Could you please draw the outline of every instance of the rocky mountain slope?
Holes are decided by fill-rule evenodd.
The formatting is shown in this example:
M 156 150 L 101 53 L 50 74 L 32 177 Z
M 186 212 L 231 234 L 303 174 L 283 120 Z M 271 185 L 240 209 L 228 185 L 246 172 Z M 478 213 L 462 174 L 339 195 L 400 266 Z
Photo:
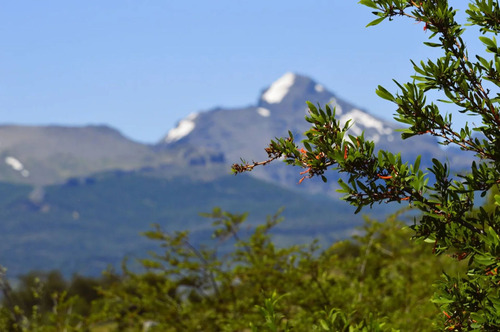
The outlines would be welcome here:
M 66 127 L 60 126 L 10 126 L 0 126 L 0 180 L 10 182 L 17 182 L 40 185 L 45 185 L 60 182 L 75 176 L 83 176 L 97 172 L 114 169 L 132 170 L 148 165 L 157 165 L 163 162 L 168 162 L 171 158 L 164 154 L 155 153 L 150 147 L 127 139 L 116 130 L 106 126 Z
M 0 127 L 0 181 L 23 183 L 40 186 L 64 182 L 71 177 L 84 177 L 90 174 L 113 170 L 144 170 L 162 177 L 169 177 L 181 175 L 200 176 L 190 171 L 189 166 L 212 165 L 224 165 L 225 169 L 211 167 L 211 171 L 204 173 L 204 179 L 229 173 L 229 166 L 243 158 L 247 160 L 257 160 L 266 158 L 265 148 L 272 138 L 286 136 L 289 129 L 297 137 L 309 127 L 304 118 L 307 111 L 305 100 L 322 105 L 329 104 L 336 108 L 337 115 L 342 123 L 352 119 L 351 133 L 358 134 L 364 131 L 367 138 L 376 142 L 378 147 L 397 152 L 402 151 L 407 160 L 414 160 L 418 154 L 423 156 L 423 166 L 433 157 L 447 157 L 453 166 L 460 167 L 465 159 L 460 151 L 450 150 L 448 154 L 438 146 L 433 138 L 426 136 L 413 138 L 408 142 L 403 143 L 397 130 L 401 128 L 398 124 L 380 119 L 333 94 L 322 85 L 307 77 L 292 73 L 287 73 L 263 91 L 254 105 L 236 109 L 219 108 L 202 112 L 194 113 L 183 119 L 155 145 L 145 145 L 128 139 L 116 130 L 106 126 L 67 127 L 59 126 L 36 127 L 5 125 Z M 295 169 L 277 164 L 251 172 L 251 176 L 287 187 L 297 189 L 296 183 L 299 177 Z M 324 186 L 311 181 L 300 188 L 310 192 L 333 193 L 334 186 Z
M 292 73 L 287 73 L 262 92 L 256 104 L 238 109 L 218 109 L 192 114 L 185 118 L 160 141 L 157 146 L 174 150 L 185 146 L 196 146 L 223 153 L 228 163 L 237 162 L 242 158 L 248 161 L 255 160 L 264 160 L 267 156 L 264 149 L 273 138 L 287 135 L 287 131 L 291 130 L 295 137 L 300 138 L 301 134 L 308 129 L 309 124 L 303 119 L 307 112 L 306 101 L 322 105 L 329 104 L 335 108 L 337 116 L 341 123 L 352 121 L 351 133 L 355 135 L 365 132 L 365 137 L 375 142 L 378 148 L 386 149 L 396 152 L 401 151 L 405 160 L 414 161 L 418 155 L 422 155 L 422 166 L 430 166 L 432 158 L 448 158 L 457 169 L 466 164 L 464 154 L 454 150 L 447 152 L 438 146 L 437 141 L 431 137 L 425 136 L 411 138 L 409 141 L 403 142 L 397 130 L 402 128 L 399 124 L 378 118 L 348 102 L 341 99 L 321 85 L 308 77 Z M 299 170 L 274 164 L 252 171 L 251 175 L 296 190 L 299 177 Z M 318 181 L 303 182 L 302 190 L 325 193 L 335 196 L 335 180 L 326 186 Z M 334 180 L 339 176 L 330 173 L 330 179 Z

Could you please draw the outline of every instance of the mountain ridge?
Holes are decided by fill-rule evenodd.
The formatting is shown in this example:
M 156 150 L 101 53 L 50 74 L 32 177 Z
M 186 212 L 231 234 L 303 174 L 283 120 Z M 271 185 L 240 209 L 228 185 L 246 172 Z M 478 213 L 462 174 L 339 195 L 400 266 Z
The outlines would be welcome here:
M 359 135 L 363 132 L 366 138 L 375 142 L 377 148 L 397 152 L 401 151 L 405 160 L 413 162 L 418 155 L 422 155 L 422 163 L 424 167 L 432 165 L 432 158 L 448 158 L 457 169 L 466 165 L 469 159 L 462 152 L 452 150 L 446 151 L 440 147 L 435 137 L 425 136 L 418 136 L 404 142 L 397 131 L 404 128 L 395 122 L 384 120 L 338 97 L 321 84 L 306 76 L 288 72 L 262 91 L 256 103 L 242 108 L 219 109 L 206 112 L 198 112 L 183 119 L 156 144 L 160 147 L 169 147 L 173 149 L 183 146 L 197 146 L 223 153 L 226 160 L 235 163 L 242 158 L 248 161 L 267 159 L 264 149 L 273 138 L 288 136 L 289 129 L 299 142 L 303 132 L 309 129 L 309 123 L 303 119 L 308 111 L 306 100 L 321 106 L 328 104 L 335 108 L 337 117 L 342 125 L 351 120 L 350 134 Z M 300 177 L 296 169 L 274 164 L 254 170 L 250 174 L 259 179 L 279 184 L 290 189 L 297 190 L 296 184 Z M 337 188 L 335 184 L 338 174 L 330 174 L 332 184 L 325 185 L 317 181 L 309 181 L 299 188 L 306 191 L 326 194 L 335 197 Z M 408 146 L 414 147 L 408 150 Z
M 253 104 L 237 108 L 218 107 L 210 110 L 192 113 L 179 121 L 177 125 L 169 130 L 156 144 L 145 144 L 133 141 L 112 127 L 99 125 L 81 126 L 22 126 L 8 125 L 0 126 L 0 181 L 23 183 L 41 186 L 57 183 L 64 183 L 67 179 L 112 170 L 124 170 L 180 168 L 189 173 L 189 165 L 198 164 L 225 163 L 228 170 L 231 164 L 243 159 L 250 160 L 266 159 L 267 155 L 264 150 L 271 139 L 287 135 L 288 129 L 300 140 L 302 133 L 308 129 L 308 123 L 303 119 L 307 112 L 306 100 L 321 105 L 328 104 L 335 107 L 338 118 L 342 124 L 353 119 L 350 130 L 355 136 L 364 132 L 366 138 L 374 141 L 379 148 L 394 151 L 404 151 L 406 160 L 413 161 L 419 153 L 423 155 L 423 166 L 430 165 L 432 157 L 445 157 L 459 167 L 465 163 L 461 153 L 451 150 L 448 154 L 437 145 L 436 139 L 428 136 L 420 136 L 403 143 L 396 130 L 403 128 L 395 122 L 384 120 L 338 97 L 323 85 L 304 75 L 288 72 L 264 89 Z M 250 175 L 295 190 L 299 177 L 295 169 L 273 165 L 253 172 Z M 335 196 L 335 189 L 311 181 L 313 185 L 306 184 L 300 189 L 313 192 L 321 192 Z M 413 143 L 416 149 L 407 149 L 407 143 Z
M 310 241 L 314 237 L 320 236 L 326 245 L 353 232 L 353 227 L 362 224 L 362 216 L 352 214 L 352 207 L 337 199 L 335 180 L 339 175 L 333 171 L 327 174 L 330 181 L 326 184 L 315 178 L 298 185 L 300 169 L 276 163 L 237 177 L 230 175 L 230 165 L 241 158 L 258 160 L 268 157 L 264 150 L 272 138 L 286 136 L 289 129 L 298 138 L 310 125 L 304 120 L 307 110 L 306 101 L 335 106 L 340 120 L 345 122 L 352 118 L 356 120 L 351 129 L 354 134 L 364 131 L 367 138 L 375 139 L 380 147 L 405 152 L 407 160 L 423 154 L 422 163 L 444 153 L 430 137 L 419 137 L 403 143 L 395 131 L 398 125 L 380 119 L 329 92 L 324 86 L 305 76 L 288 73 L 263 90 L 254 104 L 238 108 L 217 108 L 183 118 L 156 144 L 142 144 L 129 139 L 113 128 L 102 126 L 69 127 L 61 126 L 0 126 L 0 264 L 5 264 L 14 275 L 34 269 L 63 269 L 65 273 L 97 274 L 109 264 L 118 267 L 124 255 L 143 256 L 150 246 L 138 235 L 156 221 L 169 232 L 187 229 L 194 231 L 194 244 L 199 245 L 210 237 L 210 224 L 199 224 L 198 212 L 207 212 L 216 205 L 231 212 L 250 212 L 252 226 L 265 220 L 265 214 L 273 214 L 283 206 L 288 206 L 284 213 L 287 219 L 277 230 L 277 242 L 290 244 Z M 382 215 L 396 207 L 384 204 L 375 211 Z M 451 157 L 464 159 L 458 152 Z M 415 147 L 407 148 L 412 141 Z

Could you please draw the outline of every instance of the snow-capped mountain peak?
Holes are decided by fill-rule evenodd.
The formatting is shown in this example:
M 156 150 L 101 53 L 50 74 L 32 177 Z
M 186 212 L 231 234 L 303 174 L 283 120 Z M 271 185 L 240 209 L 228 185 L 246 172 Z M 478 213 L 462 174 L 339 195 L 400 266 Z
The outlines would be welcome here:
M 287 72 L 262 92 L 257 106 L 268 109 L 271 111 L 280 111 L 288 113 L 304 109 L 306 100 L 325 103 L 335 96 L 322 85 L 318 83 L 306 76 L 290 72 Z
M 295 73 L 288 72 L 272 84 L 262 95 L 261 99 L 269 104 L 273 104 L 280 103 L 283 99 L 289 92 L 290 88 L 294 84 L 296 77 Z
M 351 120 L 350 134 L 359 135 L 364 132 L 367 139 L 380 143 L 392 142 L 397 136 L 392 133 L 396 127 L 392 124 L 376 117 L 337 97 L 323 85 L 304 75 L 288 72 L 271 84 L 263 91 L 257 104 L 237 109 L 227 109 L 219 108 L 197 114 L 192 114 L 180 121 L 176 127 L 169 131 L 159 144 L 181 146 L 181 145 L 202 147 L 213 151 L 222 152 L 227 160 L 238 160 L 242 157 L 253 159 L 266 158 L 264 148 L 272 138 L 288 135 L 286 130 L 290 129 L 295 135 L 299 135 L 309 128 L 309 124 L 304 120 L 307 110 L 306 100 L 322 106 L 329 104 L 336 109 L 336 113 L 342 125 Z
M 193 113 L 178 122 L 176 127 L 170 130 L 159 144 L 186 143 L 197 145 L 206 145 L 211 148 L 223 150 L 228 157 L 235 158 L 240 154 L 243 146 L 248 150 L 259 149 L 266 144 L 266 140 L 286 134 L 286 128 L 292 128 L 295 133 L 300 133 L 306 131 L 308 125 L 304 120 L 304 111 L 307 110 L 306 101 L 310 101 L 322 105 L 329 104 L 334 107 L 342 125 L 352 120 L 350 134 L 359 135 L 364 131 L 367 138 L 376 141 L 392 141 L 394 125 L 357 108 L 353 105 L 338 98 L 321 84 L 306 76 L 288 72 L 281 77 L 264 90 L 257 104 L 245 108 L 234 110 L 216 109 L 201 113 Z M 255 148 L 255 143 L 248 137 L 258 137 L 262 140 L 261 145 Z M 251 157 L 258 158 L 257 150 Z

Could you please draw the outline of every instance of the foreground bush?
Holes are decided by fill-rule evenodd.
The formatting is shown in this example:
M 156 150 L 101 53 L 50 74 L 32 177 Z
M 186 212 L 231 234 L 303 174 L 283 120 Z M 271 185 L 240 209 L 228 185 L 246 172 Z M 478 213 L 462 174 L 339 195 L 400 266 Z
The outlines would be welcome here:
M 410 242 L 410 231 L 393 217 L 383 223 L 368 220 L 360 233 L 351 239 L 337 243 L 325 250 L 320 250 L 315 243 L 307 246 L 276 247 L 269 232 L 279 221 L 276 215 L 245 238 L 240 237 L 239 230 L 246 215 L 234 215 L 217 209 L 205 216 L 213 219 L 215 244 L 210 248 L 196 248 L 190 244 L 188 232 L 168 234 L 158 228 L 146 234 L 149 238 L 159 242 L 163 250 L 142 261 L 148 272 L 138 274 L 127 271 L 123 283 L 104 291 L 105 299 L 102 303 L 106 318 L 112 317 L 121 329 L 140 329 L 145 322 L 152 321 L 157 331 L 239 331 L 253 326 L 259 330 L 269 325 L 261 314 L 270 319 L 270 311 L 278 315 L 275 324 L 282 329 L 288 326 L 300 331 L 312 330 L 315 325 L 319 331 L 328 325 L 330 331 L 340 331 L 349 326 L 382 325 L 386 331 L 392 328 L 421 331 L 431 328 L 433 319 L 439 318 L 437 307 L 429 301 L 433 291 L 428 282 L 438 279 L 447 261 L 443 259 L 436 261 L 428 250 Z M 225 255 L 218 255 L 218 245 L 232 241 L 234 249 Z
M 494 196 L 495 206 L 490 209 L 478 208 L 478 196 L 484 197 L 489 191 L 497 190 L 500 184 L 500 50 L 495 37 L 500 31 L 500 7 L 498 1 L 484 0 L 468 1 L 467 22 L 460 22 L 455 8 L 446 0 L 415 1 L 411 0 L 360 0 L 378 17 L 368 26 L 402 17 L 423 25 L 423 33 L 428 33 L 430 41 L 423 43 L 439 52 L 441 56 L 423 61 L 412 61 L 415 73 L 407 83 L 395 82 L 398 90 L 394 95 L 380 85 L 376 92 L 381 97 L 393 103 L 396 113 L 395 119 L 408 127 L 400 134 L 404 140 L 419 135 L 430 135 L 436 137 L 436 144 L 451 145 L 475 155 L 469 169 L 458 174 L 451 174 L 448 160 L 428 160 L 433 166 L 424 170 L 420 169 L 420 156 L 412 163 L 405 162 L 401 156 L 390 151 L 376 151 L 374 142 L 365 140 L 363 133 L 356 137 L 348 133 L 350 123 L 342 124 L 335 116 L 335 110 L 326 105 L 323 109 L 308 102 L 309 114 L 306 119 L 312 126 L 304 135 L 305 139 L 298 143 L 290 131 L 288 137 L 276 139 L 265 149 L 270 159 L 259 162 L 236 164 L 232 167 L 236 173 L 250 171 L 255 167 L 268 164 L 279 159 L 290 165 L 302 167 L 302 180 L 319 175 L 326 183 L 328 170 L 345 173 L 346 181 L 338 180 L 345 200 L 356 206 L 359 212 L 363 207 L 385 202 L 407 203 L 421 211 L 413 226 L 417 238 L 434 244 L 435 254 L 449 253 L 459 260 L 468 259 L 469 271 L 458 276 L 446 275 L 439 284 L 433 300 L 441 306 L 447 318 L 446 329 L 451 330 L 477 330 L 500 331 L 500 276 L 497 271 L 500 266 L 500 195 Z M 484 52 L 471 55 L 464 39 L 465 23 L 476 28 L 482 34 L 479 38 L 484 45 Z M 475 116 L 480 125 L 457 127 L 453 121 L 453 115 L 458 113 Z M 451 112 L 440 110 L 441 103 L 447 103 Z
M 51 284 L 64 285 L 58 278 L 44 278 L 48 283 L 38 285 L 38 301 L 25 293 L 30 286 L 12 293 L 11 298 L 18 298 L 15 308 L 5 302 L 0 312 L 0 331 L 69 331 L 74 330 L 109 331 L 158 331 L 265 331 L 293 329 L 297 331 L 347 331 L 349 327 L 369 331 L 398 329 L 420 331 L 431 330 L 433 325 L 440 326 L 442 320 L 446 318 L 430 300 L 433 290 L 428 283 L 439 278 L 443 268 L 452 271 L 452 260 L 446 257 L 436 260 L 427 249 L 410 241 L 411 231 L 393 217 L 382 223 L 368 219 L 359 234 L 321 250 L 316 244 L 278 248 L 273 244 L 270 232 L 281 220 L 276 215 L 246 235 L 239 233 L 247 215 L 236 215 L 215 209 L 205 216 L 214 222 L 214 240 L 211 246 L 199 248 L 189 242 L 189 232 L 165 233 L 159 226 L 146 233 L 147 238 L 158 242 L 160 249 L 149 258 L 141 260 L 144 270 L 139 273 L 125 269 L 122 277 L 105 278 L 89 284 L 99 285 L 99 297 L 93 301 L 92 311 L 87 310 L 82 297 L 85 293 L 68 295 L 70 286 L 46 297 L 43 288 Z M 223 246 L 226 253 L 218 253 Z M 29 300 L 22 302 L 22 295 Z

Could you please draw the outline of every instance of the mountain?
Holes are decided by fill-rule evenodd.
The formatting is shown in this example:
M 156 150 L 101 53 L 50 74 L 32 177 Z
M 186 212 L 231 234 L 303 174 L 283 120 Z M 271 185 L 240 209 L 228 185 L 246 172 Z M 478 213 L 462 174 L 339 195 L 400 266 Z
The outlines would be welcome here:
M 308 77 L 292 73 L 287 73 L 262 91 L 254 105 L 236 109 L 219 108 L 192 114 L 183 119 L 156 144 L 148 145 L 132 141 L 113 128 L 102 126 L 68 127 L 60 126 L 24 126 L 6 125 L 0 126 L 0 181 L 42 186 L 64 182 L 68 179 L 111 170 L 147 170 L 161 177 L 187 176 L 212 180 L 229 172 L 229 166 L 243 158 L 247 160 L 261 160 L 267 157 L 264 149 L 272 138 L 286 136 L 289 129 L 300 139 L 301 133 L 308 129 L 308 123 L 303 119 L 307 111 L 305 100 L 322 105 L 329 104 L 335 107 L 339 120 L 343 123 L 352 119 L 351 133 L 359 135 L 363 130 L 367 138 L 375 141 L 378 147 L 396 152 L 401 150 L 406 159 L 412 161 L 419 155 L 423 156 L 423 166 L 429 165 L 433 157 L 448 158 L 451 164 L 459 168 L 467 164 L 468 160 L 461 151 L 455 149 L 443 150 L 436 144 L 436 140 L 427 136 L 415 137 L 403 143 L 397 130 L 402 128 L 398 124 L 377 118 L 367 111 L 339 98 L 325 87 Z M 334 195 L 334 186 L 308 181 L 299 187 L 295 185 L 300 177 L 296 169 L 276 164 L 253 171 L 251 176 L 292 189 Z M 201 173 L 190 172 L 190 167 L 204 165 L 210 169 Z M 337 175 L 331 174 L 333 180 Z
M 385 149 L 395 152 L 402 151 L 403 158 L 413 162 L 418 155 L 422 155 L 422 166 L 431 166 L 431 158 L 448 158 L 457 169 L 466 165 L 468 160 L 461 151 L 453 150 L 447 151 L 439 147 L 435 139 L 428 136 L 413 137 L 408 142 L 403 142 L 397 130 L 402 129 L 401 125 L 381 119 L 358 107 L 343 100 L 309 77 L 292 73 L 286 73 L 262 92 L 255 105 L 237 109 L 214 109 L 206 112 L 194 113 L 179 122 L 176 128 L 171 130 L 156 146 L 172 150 L 190 146 L 202 147 L 208 150 L 221 152 L 229 163 L 239 162 L 240 158 L 247 160 L 264 160 L 267 156 L 264 149 L 273 138 L 286 136 L 289 129 L 299 141 L 302 133 L 308 129 L 309 123 L 303 119 L 307 112 L 306 100 L 321 105 L 328 104 L 335 107 L 338 118 L 342 124 L 352 120 L 351 134 L 358 135 L 364 132 L 366 138 L 374 141 L 379 149 Z M 251 176 L 295 190 L 299 188 L 296 184 L 300 178 L 299 170 L 282 165 L 274 164 L 269 166 L 258 168 L 250 173 Z M 325 193 L 335 197 L 335 180 L 339 176 L 334 173 L 329 176 L 332 181 L 326 185 L 319 181 L 306 181 L 300 186 L 301 190 L 317 193 Z
M 114 170 L 131 171 L 156 169 L 164 177 L 170 177 L 178 175 L 180 169 L 185 176 L 184 168 L 198 164 L 205 159 L 210 163 L 218 166 L 223 160 L 223 154 L 208 151 L 202 147 L 189 147 L 172 150 L 158 149 L 153 146 L 132 141 L 113 128 L 106 126 L 67 127 L 63 126 L 26 126 L 4 125 L 0 127 L 0 181 L 12 183 L 21 183 L 33 185 L 37 187 L 66 182 L 68 179 L 87 176 L 91 174 Z M 209 174 L 204 174 L 202 178 L 210 178 L 219 173 L 212 167 Z M 200 177 L 200 174 L 191 174 L 195 177 Z M 162 170 L 171 170 L 168 174 Z
M 0 177 L 1 181 L 26 183 L 38 185 L 45 185 L 64 181 L 70 177 L 87 175 L 92 173 L 119 168 L 126 170 L 136 169 L 148 165 L 158 165 L 162 162 L 167 162 L 172 159 L 165 154 L 155 153 L 149 146 L 129 140 L 116 130 L 106 126 L 67 127 L 59 126 L 23 126 L 5 125 L 0 127 Z
M 275 231 L 277 244 L 304 243 L 317 236 L 326 245 L 353 232 L 353 227 L 362 224 L 362 216 L 354 215 L 351 207 L 335 198 L 337 173 L 328 174 L 330 181 L 326 184 L 316 179 L 297 184 L 300 170 L 278 163 L 238 176 L 230 175 L 230 165 L 243 158 L 259 160 L 267 157 L 264 149 L 272 138 L 286 136 L 289 128 L 296 137 L 309 128 L 304 118 L 307 111 L 305 101 L 334 106 L 341 122 L 354 121 L 351 130 L 354 135 L 364 131 L 366 137 L 377 142 L 378 146 L 395 152 L 402 151 L 405 158 L 411 160 L 423 154 L 422 166 L 428 165 L 432 157 L 447 157 L 456 169 L 468 159 L 461 151 L 440 149 L 431 137 L 416 137 L 403 144 L 397 131 L 401 127 L 394 123 L 380 119 L 366 111 L 336 96 L 322 85 L 303 75 L 288 73 L 262 91 L 255 105 L 234 109 L 219 108 L 192 114 L 183 119 L 156 144 L 148 145 L 134 142 L 112 128 L 104 126 L 69 127 L 57 126 L 0 126 L 0 265 L 8 266 L 10 277 L 34 269 L 60 269 L 67 275 L 75 272 L 96 275 L 109 264 L 118 266 L 125 255 L 142 257 L 153 246 L 138 235 L 149 229 L 151 223 L 159 223 L 168 232 L 189 228 L 193 233 L 193 244 L 198 245 L 210 239 L 210 222 L 197 217 L 199 212 L 209 212 L 215 205 L 231 212 L 250 212 L 250 226 L 263 221 L 283 206 L 286 219 Z M 380 216 L 398 207 L 383 204 L 372 211 Z

